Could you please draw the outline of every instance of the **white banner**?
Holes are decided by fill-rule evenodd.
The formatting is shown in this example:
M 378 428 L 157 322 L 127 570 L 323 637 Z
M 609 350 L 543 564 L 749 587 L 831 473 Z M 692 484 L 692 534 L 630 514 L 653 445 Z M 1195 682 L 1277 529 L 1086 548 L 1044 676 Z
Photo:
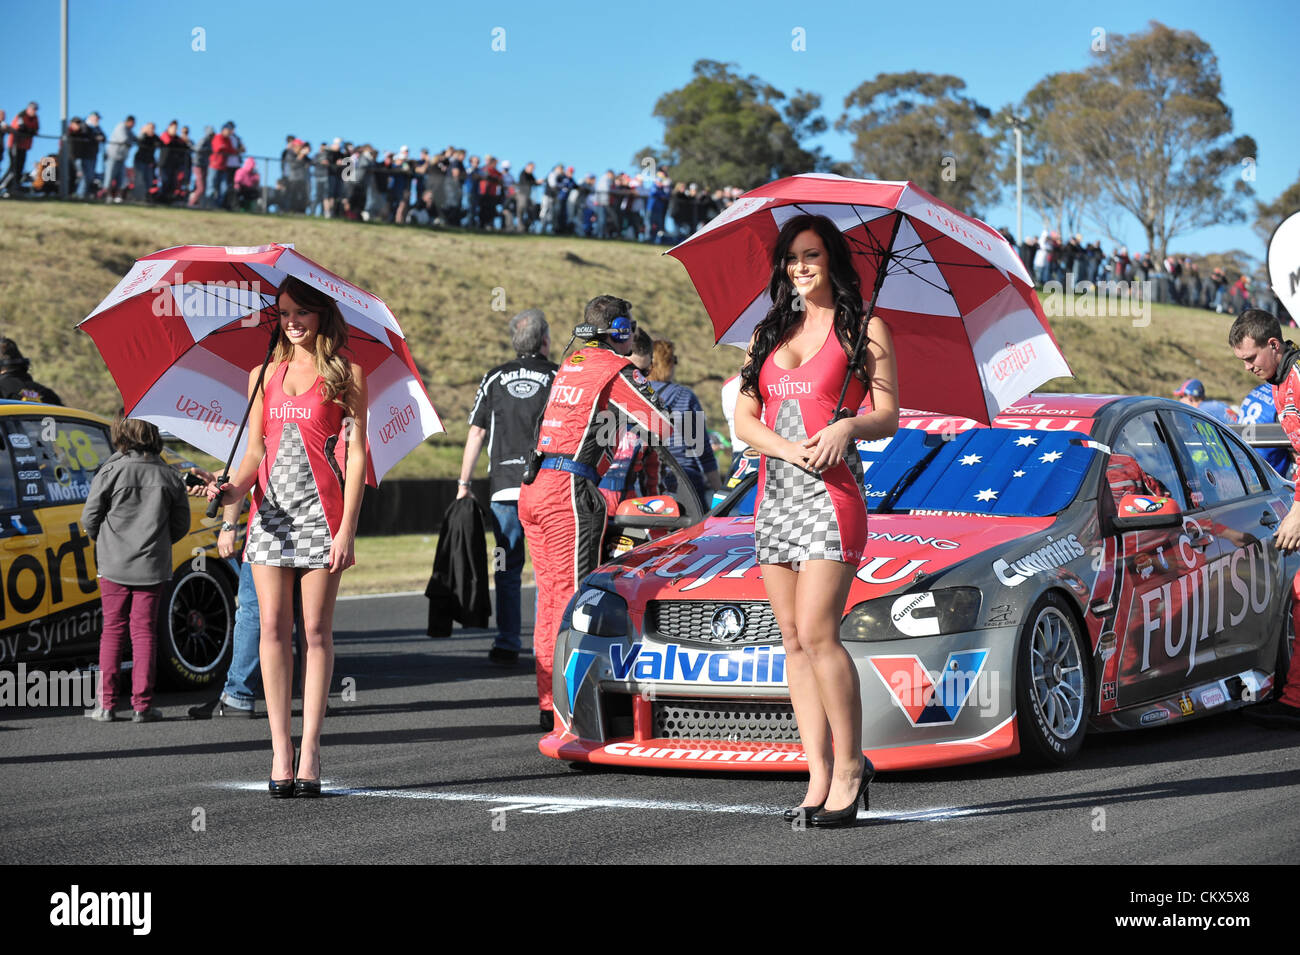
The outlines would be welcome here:
M 1271 286 L 1278 299 L 1293 317 L 1300 321 L 1300 213 L 1295 213 L 1282 222 L 1271 238 L 1268 250 L 1268 263 Z

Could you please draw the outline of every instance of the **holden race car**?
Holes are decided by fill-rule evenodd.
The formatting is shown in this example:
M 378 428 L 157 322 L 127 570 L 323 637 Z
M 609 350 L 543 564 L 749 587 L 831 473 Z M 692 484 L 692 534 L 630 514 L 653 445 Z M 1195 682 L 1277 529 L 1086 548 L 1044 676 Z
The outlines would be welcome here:
M 95 471 L 113 454 L 108 421 L 88 412 L 21 401 L 0 402 L 0 667 L 90 663 L 97 659 L 102 617 L 94 548 L 79 520 Z M 224 678 L 232 646 L 238 567 L 233 561 L 219 558 L 215 539 L 220 522 L 206 519 L 207 500 L 191 499 L 191 530 L 172 547 L 173 578 L 163 595 L 155 671 L 161 685 L 182 688 L 206 687 Z M 161 457 L 177 468 L 190 466 L 180 456 L 165 448 Z
M 1293 641 L 1291 584 L 1300 556 L 1279 553 L 1271 534 L 1291 505 L 1293 490 L 1235 432 L 1184 404 L 1149 396 L 1031 395 L 984 426 L 968 419 L 904 411 L 896 436 L 860 444 L 869 539 L 851 588 L 839 633 L 859 673 L 865 752 L 880 770 L 943 766 L 1025 754 L 1051 765 L 1077 755 L 1087 732 L 1167 725 L 1263 700 L 1287 670 Z M 555 729 L 538 744 L 547 756 L 574 762 L 675 768 L 792 771 L 806 764 L 789 698 L 782 643 L 755 560 L 753 520 L 757 459 L 742 457 L 728 493 L 701 522 L 687 515 L 656 517 L 651 539 L 615 556 L 586 578 L 563 614 L 554 656 Z M 636 521 L 623 506 L 610 523 Z

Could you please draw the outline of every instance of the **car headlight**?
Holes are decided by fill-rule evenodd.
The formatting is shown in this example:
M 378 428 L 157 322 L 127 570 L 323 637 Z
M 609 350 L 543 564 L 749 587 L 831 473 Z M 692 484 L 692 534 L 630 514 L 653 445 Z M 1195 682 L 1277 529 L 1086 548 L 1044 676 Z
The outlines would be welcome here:
M 626 637 L 629 632 L 629 621 L 627 604 L 624 598 L 608 591 L 587 587 L 576 595 L 566 612 L 560 629 L 568 628 L 578 632 L 600 637 Z
M 982 593 L 974 587 L 957 587 L 931 591 L 914 592 L 875 599 L 856 605 L 844 619 L 840 629 L 841 639 L 847 641 L 874 642 L 963 632 L 977 628 Z

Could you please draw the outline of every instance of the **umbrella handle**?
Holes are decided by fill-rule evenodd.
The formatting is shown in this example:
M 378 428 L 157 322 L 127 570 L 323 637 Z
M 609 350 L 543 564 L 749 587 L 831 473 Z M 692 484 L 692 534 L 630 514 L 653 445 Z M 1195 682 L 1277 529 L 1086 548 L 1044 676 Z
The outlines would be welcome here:
M 210 519 L 214 519 L 218 511 L 223 505 L 224 492 L 219 490 L 217 496 L 210 502 L 206 512 L 206 517 Z M 218 485 L 229 482 L 229 474 L 224 472 L 216 478 Z
M 860 361 L 869 321 L 875 310 L 896 236 L 903 217 L 903 213 L 896 213 L 889 240 L 876 275 L 870 303 L 865 311 L 851 361 L 848 366 L 835 411 L 827 424 L 833 424 L 839 420 L 855 415 L 857 410 L 844 408 L 844 400 L 851 380 Z
M 252 405 L 256 398 L 258 391 L 263 388 L 266 370 L 273 356 L 279 337 L 278 324 L 271 335 L 266 355 L 260 369 L 258 380 L 245 408 L 243 416 L 231 447 L 230 455 L 226 463 L 224 471 L 218 479 L 219 484 L 228 482 L 234 455 L 247 424 Z M 219 491 L 217 496 L 210 503 L 205 515 L 210 519 L 215 517 L 218 510 L 222 505 L 224 493 Z

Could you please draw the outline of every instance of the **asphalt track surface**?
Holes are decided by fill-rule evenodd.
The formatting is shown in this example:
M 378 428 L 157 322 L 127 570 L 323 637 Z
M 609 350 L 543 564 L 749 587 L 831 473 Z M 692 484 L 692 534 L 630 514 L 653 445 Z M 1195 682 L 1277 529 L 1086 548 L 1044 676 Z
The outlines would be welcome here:
M 1080 758 L 1065 770 L 1034 770 L 1013 759 L 947 770 L 882 774 L 872 788 L 872 808 L 851 831 L 790 830 L 776 815 L 801 797 L 804 785 L 796 775 L 580 770 L 540 755 L 531 656 L 514 669 L 489 664 L 490 632 L 458 629 L 450 640 L 425 638 L 426 601 L 420 595 L 342 600 L 337 612 L 335 684 L 355 680 L 355 701 L 332 697 L 323 743 L 324 798 L 272 801 L 265 792 L 271 754 L 265 719 L 188 721 L 184 711 L 200 694 L 162 694 L 156 701 L 168 718 L 157 724 L 97 724 L 68 709 L 0 709 L 0 863 L 652 863 L 1259 863 L 1300 861 L 1300 829 L 1293 822 L 1300 791 L 1300 734 L 1257 729 L 1233 713 L 1148 732 L 1089 737 Z

